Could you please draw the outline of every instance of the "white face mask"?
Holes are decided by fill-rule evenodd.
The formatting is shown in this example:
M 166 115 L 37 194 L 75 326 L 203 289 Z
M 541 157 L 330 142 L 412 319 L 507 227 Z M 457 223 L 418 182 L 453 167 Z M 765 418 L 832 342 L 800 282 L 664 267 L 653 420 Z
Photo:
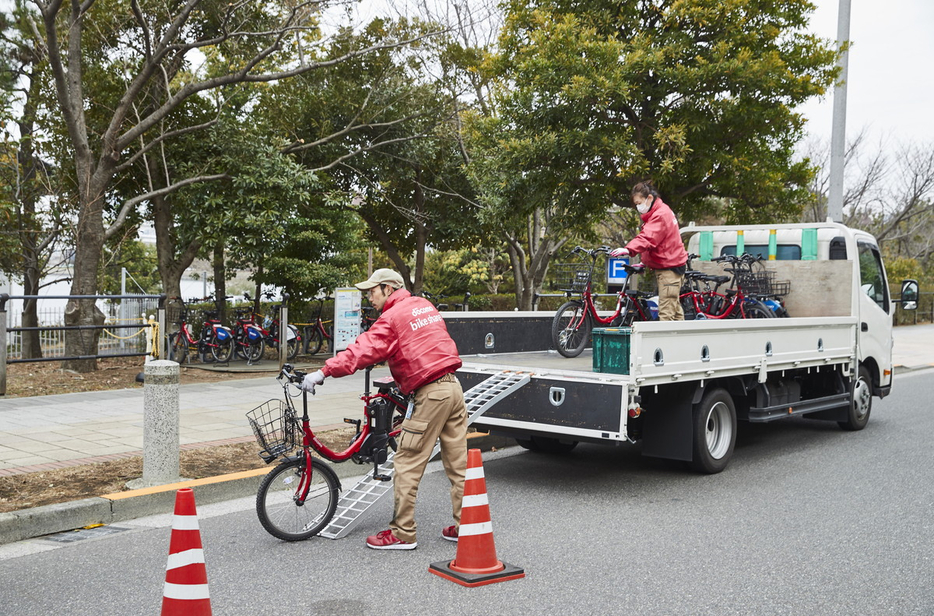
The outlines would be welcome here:
M 647 199 L 647 200 L 641 203 L 636 205 L 637 211 L 642 215 L 648 212 L 651 206 L 651 200 Z

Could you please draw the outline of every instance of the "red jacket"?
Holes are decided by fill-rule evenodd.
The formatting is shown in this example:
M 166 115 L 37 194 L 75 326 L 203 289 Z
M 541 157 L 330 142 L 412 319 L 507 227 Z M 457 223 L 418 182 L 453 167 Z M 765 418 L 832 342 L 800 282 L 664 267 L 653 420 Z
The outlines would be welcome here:
M 443 318 L 432 304 L 426 299 L 413 296 L 405 289 L 398 289 L 389 296 L 378 319 L 345 350 L 327 360 L 322 370 L 325 376 L 341 377 L 349 375 L 368 366 L 386 361 L 395 380 L 403 392 L 407 394 L 415 391 L 424 385 L 458 369 L 462 365 L 455 343 L 448 333 Z
M 640 216 L 643 222 L 641 232 L 624 247 L 632 254 L 642 254 L 641 262 L 651 269 L 666 269 L 685 265 L 687 261 L 687 254 L 682 241 L 676 216 L 667 204 L 657 196 L 650 210 L 645 214 Z

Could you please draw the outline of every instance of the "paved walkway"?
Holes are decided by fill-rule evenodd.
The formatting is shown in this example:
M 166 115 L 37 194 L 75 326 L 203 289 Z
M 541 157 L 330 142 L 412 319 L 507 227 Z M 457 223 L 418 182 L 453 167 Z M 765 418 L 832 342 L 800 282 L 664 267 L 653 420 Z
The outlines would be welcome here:
M 47 470 L 141 455 L 143 447 L 144 407 L 144 388 L 137 386 L 132 389 L 19 398 L 0 399 L 0 476 Z M 271 399 L 282 399 L 282 389 L 275 378 L 276 364 L 270 361 L 268 375 L 215 383 L 180 385 L 179 390 L 180 418 L 180 444 L 182 449 L 252 441 L 253 437 L 245 413 Z M 349 377 L 328 380 L 309 401 L 311 424 L 316 428 L 344 427 L 343 418 L 362 416 L 361 395 L 364 389 L 364 372 Z M 389 375 L 387 368 L 373 370 L 372 378 Z
M 132 389 L 23 398 L 0 398 L 0 476 L 18 474 L 141 455 L 143 447 L 143 388 L 137 387 Z M 269 374 L 261 377 L 208 384 L 180 385 L 180 442 L 183 449 L 249 441 L 254 439 L 244 414 L 268 400 L 281 398 L 282 390 L 274 377 L 276 364 L 269 362 Z M 341 427 L 344 417 L 361 417 L 362 407 L 359 397 L 364 389 L 363 372 L 350 377 L 328 380 L 310 402 L 312 425 L 317 428 Z M 894 358 L 896 366 L 901 370 L 934 366 L 934 325 L 918 325 L 895 328 Z M 382 368 L 373 372 L 374 379 L 387 375 L 389 370 Z

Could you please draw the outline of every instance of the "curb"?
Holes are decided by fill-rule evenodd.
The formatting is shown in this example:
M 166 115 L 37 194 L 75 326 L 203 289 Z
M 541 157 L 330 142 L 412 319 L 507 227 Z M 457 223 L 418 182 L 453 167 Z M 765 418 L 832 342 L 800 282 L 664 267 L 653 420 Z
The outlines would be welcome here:
M 198 505 L 211 504 L 255 495 L 262 478 L 270 471 L 271 466 L 258 469 L 207 478 L 192 480 L 26 509 L 0 514 L 0 545 L 91 526 L 106 525 L 152 515 L 167 514 L 173 511 L 177 489 L 193 488 Z M 510 438 L 480 433 L 473 433 L 468 436 L 468 447 L 487 451 L 509 447 L 517 444 Z M 340 478 L 358 476 L 364 473 L 366 468 L 351 463 L 330 465 Z

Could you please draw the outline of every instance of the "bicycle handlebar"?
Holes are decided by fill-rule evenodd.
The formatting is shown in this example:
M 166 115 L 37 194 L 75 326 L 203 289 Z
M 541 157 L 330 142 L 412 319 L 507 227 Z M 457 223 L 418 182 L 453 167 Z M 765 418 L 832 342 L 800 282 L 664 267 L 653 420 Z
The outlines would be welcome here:
M 303 371 L 294 369 L 294 368 L 291 364 L 285 363 L 276 379 L 278 380 L 285 379 L 290 383 L 300 385 L 307 373 Z

